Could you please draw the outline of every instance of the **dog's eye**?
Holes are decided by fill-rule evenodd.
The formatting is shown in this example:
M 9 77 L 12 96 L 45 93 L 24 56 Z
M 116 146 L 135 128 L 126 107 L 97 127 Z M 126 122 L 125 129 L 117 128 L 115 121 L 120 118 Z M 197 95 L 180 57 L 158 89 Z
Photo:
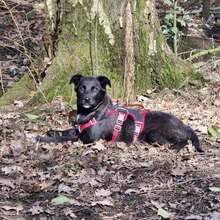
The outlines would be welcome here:
M 99 88 L 94 86 L 91 88 L 91 91 L 99 91 Z
M 85 86 L 80 86 L 78 89 L 78 91 L 83 93 L 85 90 Z

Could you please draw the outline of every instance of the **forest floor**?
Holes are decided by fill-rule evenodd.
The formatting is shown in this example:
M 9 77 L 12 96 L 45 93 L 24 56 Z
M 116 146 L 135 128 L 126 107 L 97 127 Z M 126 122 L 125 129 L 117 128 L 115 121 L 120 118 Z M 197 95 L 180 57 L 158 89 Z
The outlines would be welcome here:
M 49 106 L 43 105 L 28 115 L 11 106 L 1 111 L 0 118 L 0 171 L 0 219 L 42 219 L 87 219 L 91 220 L 102 219 L 106 220 L 115 219 L 142 219 L 151 220 L 162 219 L 161 215 L 165 216 L 171 214 L 169 219 L 184 220 L 220 220 L 220 193 L 212 191 L 210 187 L 220 187 L 220 142 L 207 134 L 208 127 L 215 126 L 220 128 L 220 87 L 213 84 L 208 84 L 200 89 L 189 88 L 181 91 L 174 90 L 150 91 L 137 99 L 147 108 L 160 110 L 173 113 L 186 123 L 195 129 L 206 154 L 196 153 L 190 144 L 177 154 L 172 151 L 166 146 L 154 146 L 147 144 L 135 144 L 129 146 L 123 143 L 112 144 L 102 141 L 88 145 L 84 145 L 80 142 L 59 144 L 53 144 L 35 143 L 33 140 L 36 135 L 43 134 L 50 128 L 65 129 L 70 127 L 68 120 L 68 109 L 64 109 L 62 100 L 58 98 Z
M 25 219 L 53 220 L 66 219 L 105 220 L 124 219 L 153 220 L 162 219 L 161 214 L 165 217 L 170 213 L 170 219 L 181 220 L 220 220 L 220 192 L 213 192 L 210 187 L 220 187 L 220 141 L 208 135 L 208 128 L 215 126 L 220 128 L 220 89 L 218 85 L 208 84 L 200 89 L 189 88 L 182 91 L 173 91 L 165 89 L 161 91 L 150 91 L 146 94 L 137 98 L 146 108 L 170 112 L 177 116 L 196 131 L 205 150 L 205 154 L 196 153 L 190 144 L 177 154 L 169 150 L 168 146 L 155 146 L 144 144 L 126 145 L 122 143 L 113 144 L 100 141 L 90 145 L 84 145 L 80 142 L 59 144 L 40 144 L 33 141 L 36 135 L 43 134 L 51 128 L 56 129 L 65 129 L 70 127 L 68 116 L 70 110 L 63 107 L 64 103 L 58 98 L 49 106 L 45 105 L 39 106 L 28 115 L 18 108 L 24 104 L 15 100 L 15 104 L 0 111 L 0 219 L 16 220 Z M 5 17 L 0 22 L 0 66 L 3 77 L 3 86 L 6 90 L 27 71 L 31 60 L 39 56 L 43 47 L 43 16 L 40 10 L 36 10 L 32 5 L 37 1 L 22 1 L 18 5 L 17 1 L 6 1 L 20 27 L 16 29 L 11 14 L 1 1 L 0 6 L 0 11 Z M 204 71 L 207 76 L 219 70 L 219 63 L 217 68 Z M 24 47 L 30 56 L 29 60 L 24 53 Z M 205 63 L 204 67 L 211 67 Z M 18 35 L 22 32 L 22 38 Z

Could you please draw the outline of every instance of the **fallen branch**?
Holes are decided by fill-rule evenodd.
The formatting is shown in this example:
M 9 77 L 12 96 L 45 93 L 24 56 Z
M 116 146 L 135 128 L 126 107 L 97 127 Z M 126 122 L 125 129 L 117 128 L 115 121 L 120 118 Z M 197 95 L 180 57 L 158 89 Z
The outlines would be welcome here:
M 1 89 L 2 89 L 3 94 L 5 93 L 4 84 L 3 84 L 3 76 L 2 75 L 1 67 L 0 67 L 0 83 L 1 83 Z M 0 63 L 1 64 L 1 63 Z M 0 66 L 1 66 L 1 65 Z
M 220 46 L 212 49 L 210 49 L 201 51 L 197 53 L 186 59 L 186 60 L 191 61 L 202 56 L 207 55 L 214 55 L 212 54 L 220 53 Z

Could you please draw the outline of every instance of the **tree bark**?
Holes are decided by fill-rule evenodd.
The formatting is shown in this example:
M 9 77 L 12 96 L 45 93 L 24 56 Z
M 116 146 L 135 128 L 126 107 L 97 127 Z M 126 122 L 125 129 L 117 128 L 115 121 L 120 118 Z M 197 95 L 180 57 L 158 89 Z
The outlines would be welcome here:
M 208 21 L 207 20 L 209 16 L 210 10 L 210 0 L 203 0 L 203 9 L 202 14 L 204 21 Z
M 132 15 L 131 2 L 127 0 L 126 4 L 123 18 L 124 22 L 124 26 L 123 27 L 124 31 L 122 45 L 123 51 L 122 55 L 123 63 L 123 68 L 124 88 L 124 100 L 125 100 L 127 104 L 132 97 L 133 97 L 134 93 L 133 89 L 134 87 L 134 83 L 135 77 L 134 73 L 135 73 L 134 51 L 133 32 L 133 19 Z

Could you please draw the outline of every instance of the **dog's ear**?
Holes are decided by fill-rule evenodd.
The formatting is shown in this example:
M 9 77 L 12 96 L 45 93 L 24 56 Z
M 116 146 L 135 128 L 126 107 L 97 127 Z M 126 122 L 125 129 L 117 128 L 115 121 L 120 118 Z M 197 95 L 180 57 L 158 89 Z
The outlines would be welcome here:
M 104 88 L 105 89 L 108 84 L 111 88 L 111 83 L 109 79 L 107 77 L 103 76 L 98 76 L 97 78 L 99 81 L 103 89 Z
M 77 75 L 73 75 L 71 78 L 69 83 L 72 84 L 72 83 L 76 86 L 77 86 L 80 80 L 83 76 L 79 74 L 75 74 Z

